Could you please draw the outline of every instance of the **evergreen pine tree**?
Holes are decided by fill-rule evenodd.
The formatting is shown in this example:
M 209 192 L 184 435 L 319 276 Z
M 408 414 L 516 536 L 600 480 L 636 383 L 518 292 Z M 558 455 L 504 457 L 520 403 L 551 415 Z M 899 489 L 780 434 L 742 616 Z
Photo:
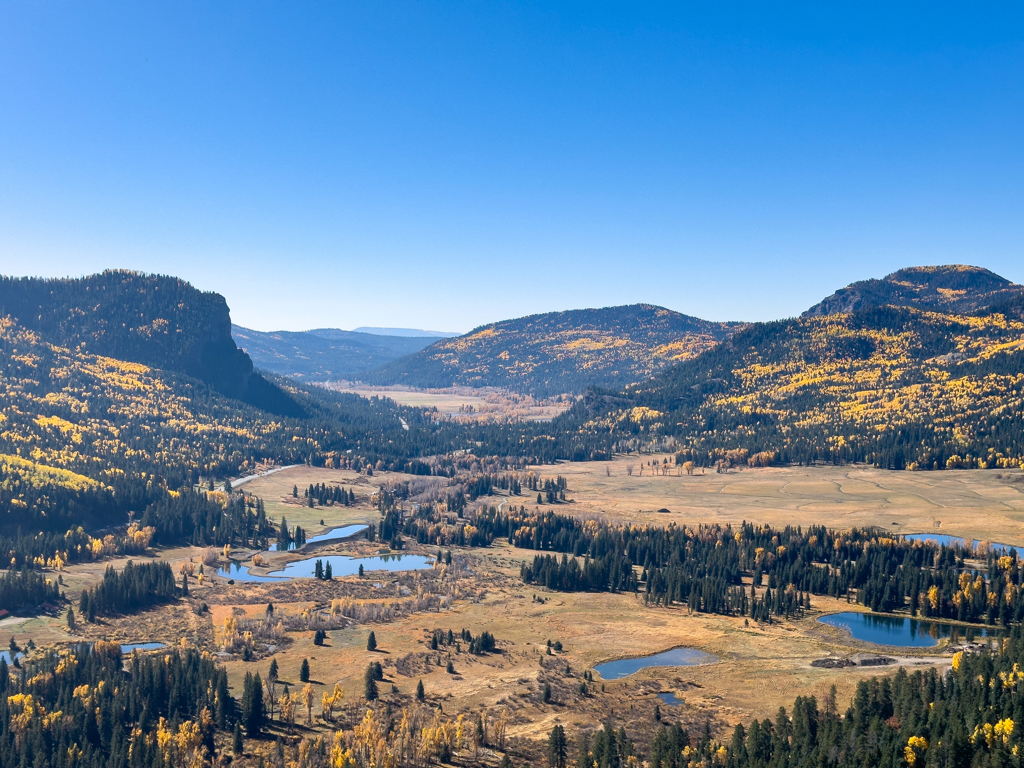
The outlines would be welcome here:
M 378 699 L 379 695 L 376 678 L 376 674 L 372 664 L 368 666 L 364 676 L 364 696 L 367 701 L 373 701 Z
M 368 637 L 367 644 L 367 650 L 371 652 L 377 650 L 377 642 L 375 636 L 375 632 L 371 630 Z
M 310 673 L 310 669 L 308 659 L 304 658 L 301 665 L 300 670 L 300 681 L 304 683 L 309 682 Z

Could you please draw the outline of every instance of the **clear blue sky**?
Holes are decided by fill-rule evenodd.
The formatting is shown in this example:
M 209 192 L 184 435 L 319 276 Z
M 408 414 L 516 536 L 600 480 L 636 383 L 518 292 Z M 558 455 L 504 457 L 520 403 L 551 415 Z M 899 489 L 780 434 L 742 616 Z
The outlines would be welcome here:
M 915 264 L 973 262 L 1024 283 L 1024 5 L 815 3 L 807 6 L 705 4 L 429 2 L 184 2 L 78 3 L 17 0 L 0 4 L 0 273 L 74 276 L 114 266 L 174 274 L 227 297 L 236 321 L 262 330 L 391 325 L 462 331 L 484 322 L 540 311 L 645 301 L 711 319 L 769 319 L 798 313 L 843 284 Z

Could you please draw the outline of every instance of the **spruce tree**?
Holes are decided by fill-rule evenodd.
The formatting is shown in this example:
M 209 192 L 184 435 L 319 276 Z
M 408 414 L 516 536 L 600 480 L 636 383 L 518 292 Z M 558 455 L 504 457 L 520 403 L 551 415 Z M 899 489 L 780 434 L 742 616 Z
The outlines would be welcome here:
M 417 682 L 416 693 L 416 700 L 421 702 L 425 700 L 425 692 L 423 684 L 421 679 Z
M 367 701 L 373 701 L 378 699 L 379 695 L 376 678 L 376 674 L 372 664 L 368 666 L 364 676 L 364 696 Z
M 304 683 L 309 682 L 310 674 L 310 669 L 308 659 L 304 658 L 300 670 L 300 681 Z
M 377 650 L 377 642 L 375 636 L 375 632 L 371 630 L 368 637 L 367 644 L 367 650 L 371 652 Z

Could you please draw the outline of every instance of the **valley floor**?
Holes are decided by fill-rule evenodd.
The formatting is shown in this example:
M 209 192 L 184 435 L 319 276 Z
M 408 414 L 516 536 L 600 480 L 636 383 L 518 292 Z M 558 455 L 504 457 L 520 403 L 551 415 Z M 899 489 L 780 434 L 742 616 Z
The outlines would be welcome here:
M 522 584 L 518 567 L 535 552 L 508 547 L 501 539 L 488 549 L 453 549 L 454 565 L 403 574 L 377 572 L 325 582 L 307 578 L 281 584 L 228 583 L 221 576 L 193 582 L 188 600 L 69 632 L 61 615 L 0 624 L 23 645 L 30 637 L 38 645 L 82 639 L 187 643 L 221 654 L 217 631 L 228 617 L 259 618 L 272 601 L 278 619 L 324 609 L 334 600 L 349 598 L 361 606 L 398 605 L 391 621 L 344 621 L 342 627 L 328 630 L 325 645 L 315 646 L 311 629 L 288 631 L 273 649 L 260 648 L 253 662 L 222 653 L 236 697 L 247 672 L 267 673 L 272 655 L 279 661 L 281 679 L 297 692 L 302 659 L 309 660 L 318 713 L 322 694 L 340 683 L 346 697 L 339 723 L 349 729 L 363 715 L 363 673 L 372 660 L 383 666 L 382 699 L 401 706 L 412 702 L 418 680 L 423 681 L 427 702 L 450 716 L 487 710 L 493 723 L 505 711 L 521 755 L 538 755 L 553 724 L 562 723 L 570 734 L 611 722 L 641 736 L 654 730 L 656 705 L 665 721 L 680 720 L 698 731 L 708 719 L 720 735 L 736 723 L 771 716 L 802 694 L 824 699 L 834 684 L 843 710 L 858 680 L 895 669 L 857 666 L 839 669 L 813 667 L 810 662 L 829 655 L 846 657 L 865 651 L 888 653 L 909 665 L 949 665 L 952 651 L 943 640 L 932 649 L 908 651 L 867 645 L 817 621 L 822 614 L 861 609 L 839 600 L 815 598 L 809 616 L 762 625 L 740 618 L 689 613 L 685 607 L 648 607 L 633 594 L 562 593 Z M 1015 482 L 1021 473 L 970 472 L 894 473 L 859 467 L 768 469 L 688 476 L 654 474 L 649 464 L 640 476 L 638 458 L 619 457 L 612 461 L 535 468 L 545 477 L 566 476 L 570 501 L 556 506 L 562 512 L 657 524 L 755 521 L 776 525 L 820 523 L 839 528 L 876 524 L 900 532 L 939 532 L 1012 543 L 1024 541 L 1024 486 Z M 369 479 L 346 471 L 296 467 L 252 480 L 245 487 L 265 500 L 269 515 L 300 524 L 312 535 L 328 527 L 380 519 L 367 501 L 378 483 L 402 477 L 384 473 Z M 596 673 L 581 694 L 584 673 L 609 660 L 653 654 L 682 645 L 714 655 L 718 661 L 700 666 L 648 669 L 617 680 L 603 680 Z M 359 505 L 307 508 L 291 492 L 319 482 L 340 483 L 356 491 Z M 428 642 L 434 629 L 452 630 L 456 637 L 464 627 L 475 636 L 486 630 L 496 637 L 499 653 L 471 656 L 464 643 L 432 650 Z M 61 575 L 69 598 L 99 579 L 107 563 L 67 568 Z M 360 538 L 325 546 L 316 553 L 373 554 L 381 544 Z M 418 595 L 448 595 L 451 607 L 409 613 L 400 606 Z M 188 561 L 197 567 L 203 551 L 195 547 L 156 551 L 177 570 Z M 297 558 L 295 552 L 269 554 L 271 568 Z M 406 551 L 434 555 L 438 549 L 409 544 Z M 365 650 L 370 629 L 375 630 L 378 651 Z M 560 641 L 563 651 L 547 654 L 547 641 Z M 673 693 L 682 705 L 667 704 L 658 693 Z M 545 682 L 552 688 L 552 703 L 541 700 Z M 529 495 L 507 503 L 535 505 Z

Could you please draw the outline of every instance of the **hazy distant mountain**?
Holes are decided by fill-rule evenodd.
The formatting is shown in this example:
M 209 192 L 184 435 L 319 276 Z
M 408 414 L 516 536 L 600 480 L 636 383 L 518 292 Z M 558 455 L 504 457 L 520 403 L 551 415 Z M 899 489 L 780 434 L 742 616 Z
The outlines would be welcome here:
M 619 387 L 645 378 L 672 363 L 692 357 L 732 334 L 740 325 L 705 321 L 652 305 L 637 305 L 547 313 L 489 324 L 460 337 L 440 340 L 411 356 L 397 360 L 362 376 L 363 381 L 378 384 L 401 384 L 418 387 L 495 386 L 541 395 L 584 391 L 588 386 Z
M 317 329 L 300 332 L 259 332 L 236 325 L 232 327 L 232 335 L 238 345 L 248 353 L 257 367 L 282 375 L 313 381 L 349 379 L 401 357 L 417 352 L 438 339 L 438 337 L 420 336 L 381 335 L 336 329 Z
M 374 327 L 357 327 L 354 332 L 386 336 L 415 337 L 446 338 L 457 336 L 461 334 L 454 332 L 445 332 L 426 330 L 402 328 Z M 318 333 L 315 329 L 312 333 Z
M 881 279 L 872 279 L 856 282 L 836 292 L 805 312 L 804 317 L 853 312 L 869 307 L 886 305 L 908 306 L 949 313 L 972 313 L 998 305 L 1019 301 L 1024 294 L 1024 286 L 1018 285 L 984 268 L 961 265 L 945 265 L 941 266 L 904 268 Z

